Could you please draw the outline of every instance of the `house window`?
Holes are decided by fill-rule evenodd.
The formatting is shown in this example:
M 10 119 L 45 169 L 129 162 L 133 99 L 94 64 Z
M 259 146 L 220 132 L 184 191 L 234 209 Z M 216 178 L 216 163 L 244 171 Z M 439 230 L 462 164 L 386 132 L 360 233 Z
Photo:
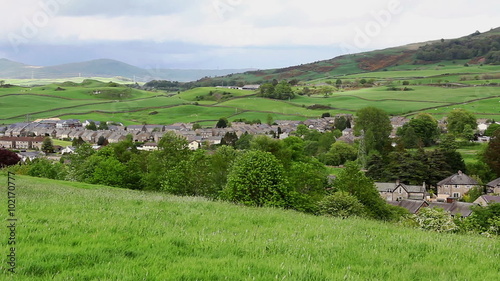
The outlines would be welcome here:
M 458 188 L 458 185 L 453 186 L 456 188 Z
M 398 190 L 399 195 L 400 194 L 402 193 L 402 189 L 400 187 Z
M 453 195 L 454 198 L 459 198 L 460 197 L 460 193 L 456 192 L 454 192 Z

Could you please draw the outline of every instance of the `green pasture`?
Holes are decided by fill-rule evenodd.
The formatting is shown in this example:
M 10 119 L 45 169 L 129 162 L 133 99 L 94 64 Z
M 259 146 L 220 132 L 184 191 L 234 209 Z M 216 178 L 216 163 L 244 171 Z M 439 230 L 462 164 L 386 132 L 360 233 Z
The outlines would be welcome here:
M 155 115 L 145 115 L 140 113 L 142 112 L 131 113 L 129 118 L 150 124 L 162 124 L 185 123 L 208 121 L 214 125 L 221 117 L 228 117 L 234 114 L 234 109 L 228 108 L 219 108 L 190 105 L 182 105 L 174 107 L 155 110 L 159 113 Z
M 133 191 L 86 184 L 16 176 L 16 274 L 7 273 L 7 256 L 11 247 L 4 242 L 0 248 L 3 280 L 244 280 L 465 280 L 496 280 L 500 273 L 498 262 L 500 247 L 498 239 L 471 235 L 442 234 L 422 231 L 370 220 L 329 218 L 270 208 L 250 208 L 222 202 L 212 202 L 201 198 L 175 197 L 162 193 Z M 2 189 L 7 186 L 7 178 L 4 173 L 0 177 Z M 0 234 L 6 242 L 10 234 L 3 230 Z M 0 219 L 6 221 L 8 212 L 0 212 Z
M 255 93 L 254 91 L 243 90 L 233 89 L 222 88 L 212 87 L 199 87 L 182 92 L 178 95 L 180 98 L 191 101 L 195 101 L 197 96 L 208 96 L 210 92 L 209 91 L 222 93 L 223 92 L 227 92 L 231 93 L 234 97 L 239 97 L 256 94 Z
M 224 102 L 217 105 L 217 107 L 223 106 L 236 108 L 240 110 L 247 110 L 252 111 L 273 113 L 282 114 L 294 114 L 306 116 L 311 115 L 312 111 L 300 106 L 295 105 L 286 101 L 282 101 L 263 98 L 249 97 L 250 98 L 235 99 Z
M 58 98 L 27 95 L 21 95 L 19 96 L 6 96 L 0 97 L 0 106 L 2 110 L 0 110 L 0 120 L 5 120 L 17 116 L 22 116 L 27 114 L 40 115 L 48 117 L 54 115 L 58 108 L 65 108 L 85 105 L 93 102 L 86 100 L 66 100 Z M 107 102 L 105 101 L 92 101 L 95 103 L 91 106 L 97 106 L 98 103 Z M 76 110 L 73 108 L 69 108 L 68 111 Z M 46 113 L 34 114 L 37 112 L 42 112 L 42 111 Z
M 464 102 L 459 104 L 455 104 L 443 107 L 433 109 L 425 110 L 425 112 L 432 114 L 436 118 L 441 118 L 445 116 L 452 110 L 458 108 L 462 108 L 473 113 L 478 118 L 496 119 L 500 119 L 500 97 L 492 97 L 492 98 L 471 102 Z
M 222 117 L 228 117 L 234 114 L 235 110 L 231 108 L 215 108 L 192 105 L 174 105 L 167 108 L 157 108 L 132 112 L 118 113 L 105 113 L 95 112 L 78 115 L 71 114 L 63 115 L 59 118 L 68 119 L 73 118 L 82 119 L 105 120 L 120 122 L 126 125 L 140 124 L 144 123 L 151 124 L 165 124 L 198 122 L 204 125 L 208 125 L 213 126 L 218 119 Z M 208 121 L 207 123 L 203 123 L 203 121 Z M 151 113 L 156 112 L 155 115 Z
M 117 101 L 96 100 L 92 101 L 84 100 L 66 100 L 54 98 L 35 96 L 9 96 L 7 97 L 0 97 L 0 105 L 5 105 L 7 109 L 0 113 L 0 118 L 13 123 L 22 121 L 26 117 L 22 116 L 15 118 L 21 111 L 24 115 L 29 114 L 31 119 L 48 118 L 52 117 L 69 115 L 88 114 L 98 111 L 104 111 L 110 115 L 124 111 L 149 110 L 148 113 L 158 108 L 168 107 L 185 103 L 185 101 L 177 98 L 171 98 L 162 96 L 158 97 L 137 100 Z M 40 113 L 37 112 L 44 111 Z
M 269 115 L 273 118 L 274 121 L 279 120 L 286 120 L 303 121 L 309 118 L 318 118 L 322 115 L 320 114 L 316 116 L 314 115 L 310 115 L 307 117 L 303 116 L 291 115 L 286 115 L 274 113 L 263 113 L 248 111 L 244 111 L 244 112 L 234 115 L 233 114 L 229 120 L 229 121 L 233 121 L 237 119 L 245 119 L 249 121 L 256 120 L 261 120 L 262 123 L 266 123 Z
M 474 145 L 469 146 L 465 147 L 462 147 L 456 150 L 462 155 L 462 156 L 466 164 L 470 164 L 475 163 L 478 161 L 478 154 L 484 149 L 486 145 L 484 144 L 476 144 Z
M 285 101 L 274 100 L 256 97 L 252 91 L 248 91 L 211 87 L 195 88 L 167 98 L 166 94 L 130 89 L 124 86 L 110 87 L 109 83 L 93 80 L 86 80 L 79 83 L 66 82 L 28 88 L 22 87 L 0 88 L 0 123 L 12 123 L 25 121 L 28 114 L 31 119 L 48 118 L 52 117 L 105 120 L 121 122 L 125 124 L 151 123 L 169 124 L 174 122 L 200 122 L 216 120 L 221 117 L 230 117 L 242 114 L 246 116 L 261 116 L 269 114 L 280 115 L 292 120 L 300 120 L 319 117 L 323 113 L 353 113 L 357 110 L 367 106 L 374 106 L 385 110 L 392 115 L 412 115 L 425 110 L 436 116 L 444 116 L 454 108 L 462 107 L 475 113 L 480 117 L 496 116 L 500 114 L 496 97 L 500 95 L 500 87 L 482 86 L 455 88 L 439 86 L 408 85 L 413 91 L 390 91 L 384 86 L 334 92 L 325 98 L 323 95 L 301 96 Z M 219 92 L 230 92 L 232 97 L 224 102 L 208 101 L 195 101 L 197 96 L 208 95 L 210 91 Z M 106 98 L 92 93 L 101 90 L 112 94 Z M 324 109 L 311 110 L 306 108 L 315 105 L 325 106 Z M 462 74 L 448 74 L 455 80 L 459 80 Z M 441 68 L 459 69 L 457 65 L 441 66 Z M 169 109 L 177 106 L 195 104 L 199 107 L 182 107 Z M 403 87 L 400 80 L 392 82 L 397 87 Z M 484 80 L 468 80 L 464 82 L 476 83 Z M 182 108 L 192 108 L 187 113 L 182 112 Z M 65 91 L 56 91 L 57 87 L 65 88 Z M 122 100 L 120 94 L 123 90 L 126 94 Z M 474 77 L 474 74 L 466 74 L 467 77 Z M 489 65 L 481 69 L 492 69 Z M 155 116 L 154 111 L 163 112 Z M 428 82 L 433 78 L 423 78 Z M 386 74 L 392 71 L 378 72 Z
M 380 71 L 347 75 L 342 77 L 349 79 L 356 78 L 373 78 L 377 79 L 402 78 L 425 78 L 433 76 L 438 76 L 448 74 L 454 74 L 467 75 L 474 74 L 497 73 L 500 71 L 497 66 L 485 65 L 481 66 L 477 65 L 472 65 L 468 67 L 463 66 L 463 64 L 458 65 L 444 66 L 444 67 L 432 65 L 433 66 L 415 66 L 415 68 L 408 70 L 396 70 Z
M 73 145 L 72 144 L 72 142 L 68 141 L 58 140 L 60 139 L 54 139 L 53 137 L 52 141 L 53 145 L 58 145 L 64 147 Z

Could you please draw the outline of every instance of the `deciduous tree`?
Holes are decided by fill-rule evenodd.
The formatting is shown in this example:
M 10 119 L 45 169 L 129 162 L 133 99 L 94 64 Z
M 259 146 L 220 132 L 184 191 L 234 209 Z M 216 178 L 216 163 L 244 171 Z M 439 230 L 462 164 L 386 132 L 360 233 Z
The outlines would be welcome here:
M 415 147 L 420 142 L 425 146 L 430 146 L 436 143 L 440 133 L 437 120 L 434 119 L 430 114 L 424 113 L 419 113 L 416 117 L 412 119 L 402 127 L 398 131 L 398 135 L 404 139 L 405 147 L 410 148 Z M 414 131 L 411 133 L 407 132 L 410 128 Z M 410 138 L 409 140 L 410 136 L 415 139 L 413 142 Z
M 230 201 L 242 203 L 246 205 L 261 206 L 286 206 L 289 191 L 287 187 L 288 185 L 282 164 L 270 153 L 256 150 L 247 152 L 236 160 L 229 174 L 227 184 L 223 192 L 223 198 Z
M 392 126 L 388 114 L 384 111 L 374 107 L 368 107 L 358 110 L 355 128 L 356 133 L 359 134 L 364 130 L 366 149 L 368 153 L 372 150 L 376 150 L 379 152 L 383 152 L 385 148 L 390 142 L 389 137 L 392 130 Z
M 450 112 L 447 117 L 447 128 L 449 132 L 459 135 L 463 133 L 466 125 L 468 124 L 474 131 L 477 127 L 477 122 L 476 118 L 473 114 L 469 112 L 464 109 L 458 108 L 460 109 L 455 109 Z
M 20 157 L 15 153 L 9 150 L 2 148 L 0 148 L 0 168 L 3 168 L 9 166 L 14 165 L 21 161 Z
M 54 151 L 54 149 L 52 141 L 50 137 L 45 137 L 42 144 L 41 150 L 46 153 L 53 153 Z
M 492 137 L 484 153 L 484 157 L 485 161 L 491 169 L 495 172 L 497 176 L 500 176 L 500 130 L 497 130 Z
M 325 164 L 332 165 L 336 166 L 345 164 L 348 161 L 354 161 L 357 156 L 357 150 L 353 146 L 348 144 L 340 141 L 333 144 L 328 152 L 325 157 Z

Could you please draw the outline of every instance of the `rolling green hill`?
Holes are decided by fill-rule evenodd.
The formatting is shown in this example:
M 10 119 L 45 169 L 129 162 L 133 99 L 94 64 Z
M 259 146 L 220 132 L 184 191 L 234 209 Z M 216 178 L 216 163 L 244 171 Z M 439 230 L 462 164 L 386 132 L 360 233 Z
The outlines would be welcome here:
M 357 219 L 340 219 L 313 216 L 279 209 L 244 207 L 222 202 L 211 202 L 201 198 L 177 197 L 162 193 L 132 191 L 86 184 L 16 176 L 16 267 L 16 273 L 9 278 L 6 261 L 10 249 L 4 242 L 2 248 L 2 280 L 265 280 L 495 280 L 500 273 L 498 263 L 500 249 L 499 240 L 472 235 L 439 234 L 412 229 L 381 222 Z M 3 171 L 0 175 L 0 185 L 4 191 L 8 181 Z M 7 206 L 0 214 L 3 221 L 7 218 Z M 9 234 L 3 230 L 0 235 L 6 242 Z
M 415 59 L 419 50 L 427 52 L 434 49 L 418 49 L 422 46 L 445 43 L 436 41 L 338 57 L 334 59 L 281 69 L 257 71 L 183 84 L 194 88 L 181 92 L 165 92 L 155 90 L 151 92 L 129 88 L 109 82 L 101 82 L 89 79 L 77 82 L 62 82 L 34 87 L 0 87 L 0 123 L 8 124 L 25 121 L 27 115 L 31 119 L 48 118 L 52 117 L 103 120 L 121 122 L 127 125 L 144 123 L 170 124 L 178 122 L 196 122 L 212 127 L 219 118 L 257 120 L 266 120 L 269 114 L 274 119 L 302 120 L 320 117 L 324 113 L 355 113 L 358 109 L 368 106 L 380 107 L 392 115 L 412 116 L 420 112 L 427 112 L 439 119 L 455 108 L 466 108 L 479 118 L 500 119 L 498 104 L 500 100 L 500 64 L 483 64 L 477 58 L 424 62 Z M 297 98 L 285 101 L 256 97 L 257 92 L 215 87 L 193 87 L 197 85 L 211 84 L 220 85 L 222 79 L 225 85 L 243 83 L 260 83 L 274 79 L 300 79 L 295 89 Z M 470 43 L 471 49 L 479 51 L 472 42 L 481 42 L 500 36 L 500 28 L 485 33 L 456 39 L 460 48 Z M 89 63 L 90 67 L 111 65 L 124 66 L 113 61 L 101 60 Z M 23 65 L 0 59 L 0 64 L 23 67 Z M 133 67 L 123 66 L 124 70 L 136 71 Z M 330 87 L 326 95 L 320 91 L 325 87 Z M 483 51 L 492 52 L 488 44 Z
M 302 81 L 307 81 L 324 78 L 341 77 L 347 75 L 396 69 L 407 69 L 409 65 L 412 70 L 430 64 L 440 64 L 460 60 L 474 64 L 482 63 L 486 56 L 486 61 L 500 63 L 500 27 L 484 33 L 475 33 L 456 39 L 439 40 L 412 44 L 380 50 L 340 56 L 332 59 L 306 64 L 277 69 L 251 71 L 219 77 L 202 79 L 196 82 L 196 86 L 212 86 L 224 84 L 235 85 L 239 84 L 262 83 L 275 79 L 280 80 L 289 80 L 296 79 Z M 489 59 L 490 55 L 494 58 Z
M 20 87 L 0 88 L 0 123 L 8 124 L 25 121 L 27 116 L 32 120 L 51 117 L 101 120 L 121 122 L 127 125 L 134 124 L 171 124 L 179 122 L 196 122 L 212 127 L 219 118 L 224 117 L 229 119 L 266 120 L 269 114 L 276 120 L 302 120 L 319 118 L 325 111 L 331 114 L 344 113 L 355 113 L 358 109 L 368 106 L 380 107 L 392 115 L 412 116 L 420 112 L 427 112 L 439 119 L 455 108 L 465 108 L 480 118 L 500 119 L 498 104 L 500 100 L 500 87 L 493 85 L 495 79 L 485 80 L 485 76 L 489 77 L 500 76 L 500 66 L 473 66 L 469 67 L 450 65 L 437 69 L 415 70 L 415 76 L 403 75 L 401 70 L 367 73 L 362 76 L 354 75 L 343 78 L 344 83 L 366 78 L 374 79 L 377 85 L 344 89 L 335 89 L 327 96 L 319 94 L 307 95 L 300 95 L 290 100 L 275 100 L 259 97 L 252 91 L 207 87 L 197 88 L 179 93 L 150 92 L 130 88 L 120 85 L 90 80 L 79 83 L 69 82 L 36 87 Z M 408 87 L 412 91 L 388 91 L 389 84 L 398 89 Z M 467 68 L 468 73 L 443 75 L 435 73 L 449 73 Z M 313 83 L 331 82 L 331 79 L 322 79 Z M 294 90 L 298 93 L 303 92 L 303 87 L 299 87 Z M 315 89 L 314 84 L 309 84 L 308 88 Z M 312 109 L 321 105 L 325 109 Z M 410 84 L 402 87 L 403 81 Z

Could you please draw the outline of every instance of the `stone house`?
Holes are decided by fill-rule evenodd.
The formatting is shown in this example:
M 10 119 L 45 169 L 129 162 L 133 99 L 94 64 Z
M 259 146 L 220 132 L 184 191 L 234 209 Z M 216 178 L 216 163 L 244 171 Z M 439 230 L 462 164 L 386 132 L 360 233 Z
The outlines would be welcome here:
M 391 138 L 395 138 L 396 137 L 396 133 L 399 128 L 403 127 L 403 125 L 409 122 L 409 119 L 405 117 L 399 116 L 394 116 L 390 118 L 390 121 L 393 128 L 390 135 Z
M 135 142 L 149 142 L 153 140 L 154 140 L 154 138 L 150 132 L 142 132 L 133 136 Z
M 483 206 L 487 206 L 493 203 L 500 203 L 500 196 L 483 195 L 479 197 L 472 203 L 474 203 Z
M 85 142 L 89 142 L 94 143 L 98 140 L 95 138 L 97 134 L 97 132 L 90 130 L 86 130 L 81 136 L 81 137 Z
M 29 123 L 16 123 L 9 126 L 5 133 L 6 136 L 17 137 L 21 137 L 25 131 L 26 127 L 28 127 Z
M 377 182 L 375 184 L 382 198 L 383 198 L 387 201 L 417 200 L 421 200 L 422 201 L 426 199 L 426 190 L 425 183 L 420 186 L 410 185 L 406 185 L 398 181 L 394 183 L 381 183 Z
M 156 143 L 146 143 L 144 144 L 141 146 L 136 148 L 139 150 L 146 151 L 151 151 L 158 150 L 158 144 Z
M 469 190 L 478 185 L 477 181 L 463 173 L 462 171 L 458 171 L 457 173 L 452 175 L 445 179 L 437 183 L 437 201 L 445 201 L 449 198 L 457 199 L 461 199 Z
M 486 184 L 488 189 L 488 193 L 500 194 L 500 178 L 498 178 Z
M 111 132 L 106 139 L 107 139 L 109 143 L 117 143 L 123 141 L 127 139 L 127 135 L 125 133 L 121 132 Z M 98 141 L 97 139 L 96 142 Z
M 126 130 L 132 132 L 145 132 L 146 130 L 146 129 L 145 125 L 129 125 Z
M 200 148 L 201 148 L 201 139 L 199 140 L 193 140 L 188 143 L 188 148 L 191 150 L 196 150 Z
M 21 152 L 16 154 L 20 157 L 20 158 L 23 163 L 27 161 L 28 160 L 32 161 L 38 158 L 44 157 L 45 155 L 45 153 L 39 151 L 36 151 L 32 152 Z
M 153 132 L 164 132 L 165 130 L 165 126 L 163 125 L 145 125 L 146 132 L 152 133 Z
M 240 88 L 243 90 L 258 90 L 260 87 L 260 85 L 256 84 L 252 85 L 245 85 L 242 87 Z
M 69 128 L 73 128 L 82 127 L 82 125 L 78 119 L 70 119 L 68 120 L 61 120 L 57 121 L 56 126 L 56 128 L 60 129 Z
M 0 140 L 0 148 L 4 148 L 9 149 L 15 148 L 15 143 L 14 138 L 10 137 L 1 137 Z
M 0 147 L 2 147 L 12 149 L 41 149 L 43 143 L 44 137 L 1 137 L 0 140 Z
M 75 147 L 71 146 L 67 146 L 67 147 L 61 150 L 61 154 L 71 154 L 75 153 L 76 149 Z
M 76 138 L 77 139 L 86 131 L 80 130 L 71 130 L 68 134 L 68 138 L 72 140 Z
M 72 130 L 68 129 L 56 129 L 56 137 L 60 139 L 69 139 L 69 136 L 71 132 L 72 134 Z

